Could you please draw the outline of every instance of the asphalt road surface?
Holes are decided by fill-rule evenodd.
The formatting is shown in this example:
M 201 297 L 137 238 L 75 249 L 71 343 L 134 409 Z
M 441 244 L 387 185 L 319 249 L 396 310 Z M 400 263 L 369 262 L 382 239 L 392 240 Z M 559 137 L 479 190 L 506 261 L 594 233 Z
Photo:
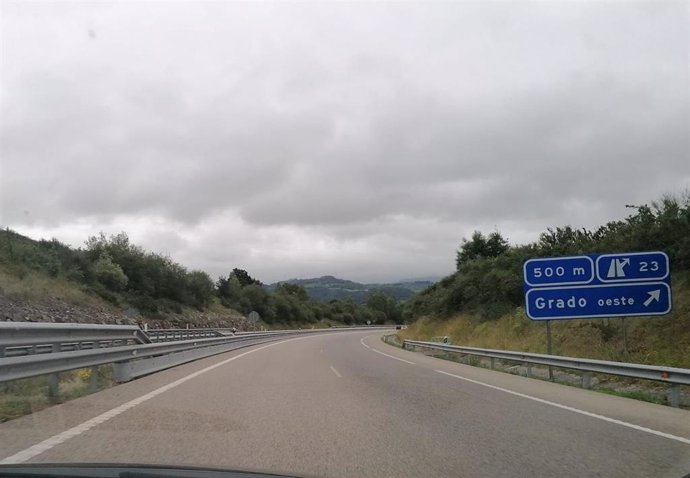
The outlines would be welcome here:
M 0 460 L 6 463 L 99 462 L 201 465 L 279 472 L 304 476 L 342 477 L 346 476 L 555 477 L 680 477 L 690 473 L 690 412 L 454 363 L 394 348 L 380 341 L 381 331 L 333 333 L 285 340 L 226 353 L 164 371 L 0 425 Z

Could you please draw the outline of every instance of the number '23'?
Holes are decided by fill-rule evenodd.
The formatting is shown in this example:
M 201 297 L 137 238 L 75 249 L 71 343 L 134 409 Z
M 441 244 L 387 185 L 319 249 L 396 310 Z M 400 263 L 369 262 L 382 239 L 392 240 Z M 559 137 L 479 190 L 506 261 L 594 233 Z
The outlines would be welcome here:
M 654 272 L 658 271 L 659 269 L 659 263 L 656 261 L 652 261 L 650 262 L 641 262 L 640 265 L 640 272 L 646 272 L 650 270 Z

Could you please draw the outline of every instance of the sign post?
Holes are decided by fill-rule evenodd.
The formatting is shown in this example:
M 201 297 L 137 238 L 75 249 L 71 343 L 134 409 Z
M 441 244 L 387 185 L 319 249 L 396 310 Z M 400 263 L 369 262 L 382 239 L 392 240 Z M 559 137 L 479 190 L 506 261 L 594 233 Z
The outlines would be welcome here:
M 663 252 L 658 251 L 530 259 L 523 264 L 523 271 L 526 314 L 531 320 L 546 320 L 547 332 L 547 352 L 551 354 L 550 320 L 560 320 L 619 317 L 623 319 L 623 338 L 626 355 L 628 350 L 626 317 L 665 315 L 670 312 L 672 306 L 670 269 L 668 256 Z
M 552 346 L 551 321 L 550 320 L 546 320 L 547 343 L 547 354 L 549 355 L 553 355 Z M 553 382 L 553 370 L 551 366 L 548 367 L 549 380 Z
M 629 353 L 628 350 L 628 345 L 627 326 L 627 322 L 625 317 L 621 317 L 622 322 L 623 342 L 623 350 L 626 357 L 627 357 Z

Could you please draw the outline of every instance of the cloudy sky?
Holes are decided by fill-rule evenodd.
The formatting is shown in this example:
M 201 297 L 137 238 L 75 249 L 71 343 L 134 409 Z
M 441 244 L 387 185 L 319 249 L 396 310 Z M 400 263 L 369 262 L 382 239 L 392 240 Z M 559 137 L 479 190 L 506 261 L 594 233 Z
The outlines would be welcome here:
M 452 272 L 457 244 L 474 230 L 499 230 L 514 243 L 532 242 L 545 227 L 568 224 L 589 227 L 628 215 L 625 204 L 641 204 L 690 187 L 689 11 L 688 2 L 387 2 L 241 3 L 219 2 L 1 2 L 0 224 L 36 238 L 56 238 L 79 247 L 90 234 L 126 231 L 134 242 L 216 276 L 241 266 L 265 282 L 329 274 L 367 282 L 442 275 Z

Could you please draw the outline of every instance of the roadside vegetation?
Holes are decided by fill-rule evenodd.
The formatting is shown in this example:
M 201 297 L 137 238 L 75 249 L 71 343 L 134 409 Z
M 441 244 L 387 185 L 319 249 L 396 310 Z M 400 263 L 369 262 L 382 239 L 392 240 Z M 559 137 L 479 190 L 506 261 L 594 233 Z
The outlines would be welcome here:
M 555 354 L 683 367 L 690 367 L 690 270 L 690 193 L 679 197 L 667 196 L 656 202 L 641 206 L 624 220 L 610 222 L 594 230 L 576 229 L 568 226 L 545 230 L 536 242 L 524 245 L 511 245 L 497 230 L 487 235 L 477 231 L 468 239 L 463 239 L 456 256 L 456 272 L 417 294 L 405 304 L 404 318 L 412 324 L 398 335 L 402 338 L 428 339 L 435 336 L 449 336 L 454 344 L 545 353 L 545 324 L 527 319 L 523 308 L 522 265 L 528 258 L 633 251 L 661 250 L 668 254 L 672 271 L 673 311 L 664 317 L 628 318 L 628 351 L 624 350 L 622 320 L 617 318 L 604 319 L 552 321 L 553 346 Z
M 376 291 L 369 294 L 364 304 L 355 303 L 352 299 L 342 299 L 321 303 L 311 298 L 303 286 L 296 284 L 282 283 L 270 290 L 244 270 L 237 267 L 215 281 L 204 271 L 189 270 L 167 256 L 147 251 L 131 243 L 126 233 L 108 236 L 102 233 L 87 240 L 83 248 L 73 248 L 54 239 L 36 241 L 10 230 L 0 230 L 0 296 L 31 302 L 56 297 L 75 306 L 92 306 L 106 309 L 115 313 L 133 309 L 148 319 L 165 319 L 172 314 L 184 315 L 191 310 L 213 312 L 222 316 L 245 315 L 252 311 L 258 312 L 264 325 L 268 327 L 289 327 L 325 326 L 340 324 L 381 324 L 401 321 L 401 310 L 395 298 L 381 291 Z M 193 320 L 183 319 L 179 325 L 195 327 Z
M 50 406 L 68 401 L 75 398 L 100 390 L 112 387 L 115 383 L 112 378 L 112 369 L 108 366 L 101 366 L 96 369 L 83 369 L 58 373 L 58 378 L 51 387 L 51 377 L 47 375 L 8 382 L 0 383 L 0 423 L 41 410 Z M 92 379 L 91 375 L 97 369 L 98 376 Z

